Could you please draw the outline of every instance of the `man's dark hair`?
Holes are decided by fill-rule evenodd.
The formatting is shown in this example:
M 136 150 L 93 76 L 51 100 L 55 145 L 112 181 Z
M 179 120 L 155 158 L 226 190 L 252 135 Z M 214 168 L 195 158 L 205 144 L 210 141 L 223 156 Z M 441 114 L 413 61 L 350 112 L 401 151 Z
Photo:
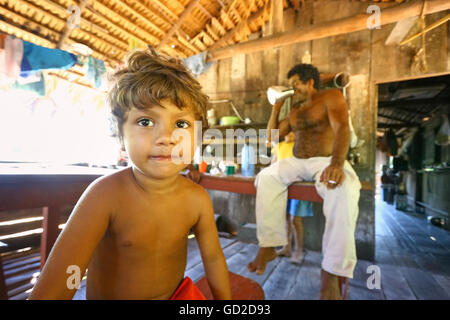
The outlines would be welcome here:
M 298 75 L 299 79 L 305 84 L 311 79 L 315 80 L 314 81 L 314 88 L 318 90 L 319 90 L 320 84 L 320 76 L 319 72 L 317 68 L 310 64 L 298 64 L 289 70 L 287 77 L 288 79 L 295 75 Z

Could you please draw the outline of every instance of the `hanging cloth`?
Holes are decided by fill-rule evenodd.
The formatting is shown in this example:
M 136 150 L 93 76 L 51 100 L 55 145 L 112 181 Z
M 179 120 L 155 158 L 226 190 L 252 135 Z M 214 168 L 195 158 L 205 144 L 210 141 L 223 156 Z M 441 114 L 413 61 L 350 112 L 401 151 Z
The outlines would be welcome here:
M 446 115 L 442 115 L 443 119 L 443 121 L 437 134 L 435 138 L 435 144 L 442 146 L 445 146 L 450 144 L 450 126 L 449 121 Z
M 69 69 L 78 61 L 75 55 L 66 51 L 58 49 L 53 49 L 47 48 L 40 46 L 35 45 L 29 42 L 23 41 L 23 57 L 21 65 L 21 76 L 25 77 L 32 72 L 40 70 L 51 69 Z
M 105 65 L 103 61 L 89 56 L 88 59 L 88 79 L 93 81 L 96 88 L 99 88 L 102 84 L 102 78 L 106 71 Z
M 8 35 L 4 40 L 4 50 L 0 50 L 0 75 L 1 83 L 12 83 L 19 77 L 21 69 L 21 60 L 22 62 L 24 48 L 23 47 L 23 40 L 15 38 Z
M 194 75 L 198 76 L 207 71 L 214 63 L 215 62 L 212 62 L 206 63 L 207 51 L 203 51 L 203 52 L 185 59 L 183 61 L 187 68 L 189 68 Z
M 396 157 L 398 149 L 398 144 L 395 133 L 392 129 L 390 129 L 386 132 L 385 137 L 387 143 L 389 155 L 390 154 Z

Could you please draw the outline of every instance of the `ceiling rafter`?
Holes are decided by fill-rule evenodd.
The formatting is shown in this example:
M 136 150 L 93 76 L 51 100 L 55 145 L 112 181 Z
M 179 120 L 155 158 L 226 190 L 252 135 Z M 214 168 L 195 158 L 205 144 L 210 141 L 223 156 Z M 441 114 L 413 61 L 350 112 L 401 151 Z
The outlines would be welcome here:
M 160 41 L 156 48 L 159 49 L 166 45 L 166 44 L 174 34 L 186 20 L 189 16 L 191 12 L 195 9 L 200 0 L 192 0 L 172 27 L 171 28 Z
M 242 21 L 247 21 L 253 12 L 266 4 L 268 0 L 255 0 L 241 1 L 237 0 L 217 1 L 195 0 L 63 0 L 0 0 L 0 14 L 4 15 L 6 20 L 10 25 L 23 29 L 31 34 L 35 33 L 39 38 L 33 39 L 52 47 L 59 42 L 63 41 L 67 46 L 60 45 L 63 49 L 71 51 L 68 46 L 73 43 L 80 43 L 86 45 L 93 50 L 95 57 L 101 58 L 114 64 L 121 61 L 132 45 L 132 40 L 147 45 L 158 46 L 162 39 L 167 38 L 163 43 L 165 53 L 180 57 L 187 57 L 205 50 L 214 45 L 231 30 L 239 26 L 234 35 L 226 43 L 233 44 L 246 38 L 250 32 L 254 32 L 261 27 L 261 18 L 253 25 L 241 25 Z M 83 4 L 87 4 L 81 14 L 79 26 L 68 32 L 66 27 L 68 19 L 72 13 L 68 12 L 67 6 L 76 5 L 82 9 Z M 196 6 L 181 20 L 183 13 L 192 1 L 198 2 Z M 19 31 L 14 28 L 13 35 Z M 67 35 L 67 41 L 63 40 Z
M 175 22 L 178 18 L 179 17 L 175 14 L 168 8 L 162 3 L 158 0 L 151 0 L 150 3 L 152 4 L 156 4 L 157 9 L 160 9 L 157 11 L 161 12 L 164 15 L 168 17 L 168 18 L 171 23 Z
M 93 50 L 94 56 L 100 59 L 108 61 L 113 61 L 116 63 L 120 61 L 116 57 L 100 52 L 94 48 Z M 53 41 L 48 40 L 44 36 L 40 34 L 36 35 L 35 33 L 31 32 L 30 33 L 36 36 L 47 41 L 45 47 L 56 48 L 56 43 L 59 39 L 59 33 L 58 38 Z M 54 37 L 58 30 L 53 30 L 45 27 L 35 22 L 28 19 L 31 25 L 38 27 L 47 32 L 52 34 Z M 21 0 L 17 0 L 18 2 L 22 2 L 32 9 L 42 14 L 50 15 L 49 13 L 33 5 L 28 3 Z M 106 43 L 106 41 L 84 31 L 80 30 L 83 34 L 92 37 L 100 43 Z M 64 20 L 63 20 L 55 16 L 51 15 L 54 20 L 61 24 L 65 24 Z M 12 13 L 9 17 L 17 18 L 17 14 Z M 70 38 L 69 43 L 77 42 Z M 8 9 L 2 8 L 2 10 L 9 11 Z M 21 17 L 26 20 L 28 18 Z M 27 42 L 29 40 L 23 39 Z
M 165 31 L 160 28 L 150 21 L 148 19 L 132 8 L 125 3 L 118 0 L 110 0 L 109 4 L 110 3 L 112 2 L 115 4 L 125 10 L 132 15 L 133 15 L 138 18 L 149 26 L 161 34 L 155 35 L 151 35 L 156 38 L 164 36 L 165 32 Z M 96 5 L 100 2 L 95 2 Z M 101 5 L 105 7 L 107 6 L 103 5 Z M 118 15 L 117 13 L 114 14 Z
M 60 32 L 61 31 L 66 21 L 60 16 L 69 16 L 65 9 L 49 1 L 45 0 L 41 0 L 56 14 L 59 14 L 57 16 L 35 5 L 25 1 L 21 0 L 16 0 L 16 3 L 21 4 L 21 5 L 41 14 L 42 15 L 47 15 L 55 23 L 61 27 L 54 31 Z M 97 29 L 103 38 L 103 39 L 97 37 L 91 32 L 84 30 L 89 27 L 89 23 L 86 19 L 81 19 L 80 23 L 81 31 L 85 33 L 86 35 L 91 36 L 98 42 L 108 42 L 113 38 L 101 31 Z M 115 55 L 103 53 L 101 54 L 108 57 L 113 60 L 117 60 L 119 55 Z M 117 48 L 114 44 L 110 44 L 117 50 L 123 51 Z M 29 15 L 34 16 L 34 13 Z

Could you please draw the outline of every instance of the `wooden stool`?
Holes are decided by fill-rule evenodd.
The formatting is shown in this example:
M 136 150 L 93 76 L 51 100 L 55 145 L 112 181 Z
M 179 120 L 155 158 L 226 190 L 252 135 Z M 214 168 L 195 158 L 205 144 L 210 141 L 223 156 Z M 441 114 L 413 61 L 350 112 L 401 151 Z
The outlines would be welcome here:
M 256 282 L 250 279 L 231 272 L 229 272 L 229 276 L 231 291 L 231 295 L 233 300 L 264 300 L 265 298 L 264 292 L 261 286 Z M 205 276 L 195 283 L 196 285 L 208 300 L 213 300 L 213 297 L 207 281 L 206 276 Z

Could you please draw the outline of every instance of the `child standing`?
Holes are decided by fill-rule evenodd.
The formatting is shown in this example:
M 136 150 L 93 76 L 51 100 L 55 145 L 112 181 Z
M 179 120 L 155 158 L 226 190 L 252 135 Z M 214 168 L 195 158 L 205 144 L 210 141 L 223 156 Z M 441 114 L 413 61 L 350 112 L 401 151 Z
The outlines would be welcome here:
M 304 258 L 303 247 L 303 239 L 304 235 L 302 217 L 313 216 L 313 210 L 312 203 L 313 202 L 293 199 L 288 199 L 287 212 L 288 238 L 288 244 L 281 249 L 277 251 L 278 255 L 291 257 L 290 261 L 296 264 L 301 264 Z M 293 149 L 295 141 L 295 136 L 293 132 L 291 132 L 285 136 L 285 140 L 274 147 L 273 153 L 272 163 L 286 158 L 293 157 Z M 291 258 L 292 243 L 292 239 L 293 235 L 295 240 L 296 248 L 294 254 Z M 292 229 L 296 230 L 293 234 Z
M 179 174 L 188 164 L 179 160 L 186 155 L 182 150 L 193 150 L 194 122 L 199 119 L 205 124 L 207 97 L 202 92 L 199 84 L 180 61 L 159 55 L 152 51 L 133 51 L 127 58 L 125 67 L 113 74 L 113 85 L 108 98 L 121 140 L 130 158 L 131 166 L 115 173 L 98 179 L 89 186 L 76 205 L 63 231 L 56 242 L 31 294 L 30 299 L 71 299 L 76 291 L 66 285 L 69 267 L 79 268 L 82 276 L 88 267 L 86 299 L 200 299 L 204 298 L 189 278 L 184 278 L 187 256 L 187 237 L 192 227 L 198 242 L 210 288 L 215 299 L 230 299 L 230 288 L 226 263 L 219 241 L 212 204 L 206 190 Z

